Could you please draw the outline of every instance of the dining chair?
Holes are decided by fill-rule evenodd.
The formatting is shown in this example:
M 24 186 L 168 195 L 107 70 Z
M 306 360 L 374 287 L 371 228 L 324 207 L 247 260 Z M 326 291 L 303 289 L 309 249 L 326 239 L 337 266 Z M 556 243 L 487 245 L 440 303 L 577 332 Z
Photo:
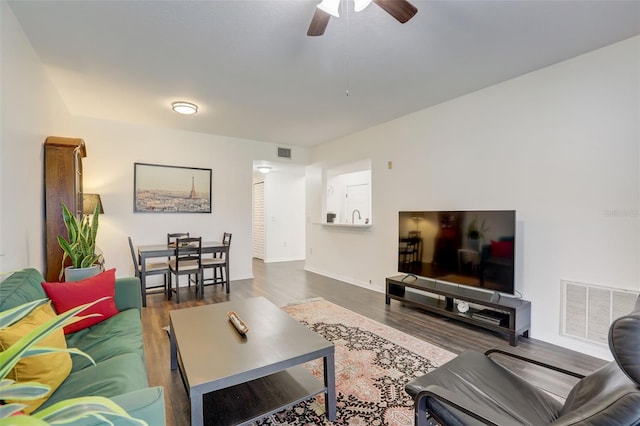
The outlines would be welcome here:
M 196 275 L 196 293 L 201 299 L 203 294 L 202 283 L 202 267 L 201 263 L 202 243 L 201 237 L 176 238 L 174 257 L 168 262 L 169 274 L 168 287 L 170 300 L 172 292 L 176 294 L 176 303 L 180 303 L 179 294 L 179 275 Z M 172 275 L 176 275 L 176 285 L 173 290 L 172 279 Z
M 163 275 L 163 284 L 153 285 L 146 285 L 143 297 L 148 293 L 147 290 L 159 288 L 163 288 L 163 293 L 167 294 L 167 287 L 169 274 L 169 270 L 167 262 L 147 262 L 145 265 L 145 277 L 155 275 Z M 142 270 L 142 266 L 139 262 L 131 237 L 129 235 L 128 239 L 135 275 L 137 278 L 141 278 Z
M 223 244 L 226 248 L 225 252 L 214 252 L 212 257 L 207 257 L 202 259 L 203 276 L 202 282 L 202 286 L 220 284 L 224 287 L 226 285 L 227 294 L 229 291 L 229 277 L 227 268 L 228 262 L 228 255 L 230 248 L 232 234 L 225 232 L 223 235 Z M 204 279 L 204 271 L 208 269 L 212 269 L 213 273 L 211 278 Z
M 418 245 L 419 237 L 413 233 L 417 231 L 411 231 L 406 239 L 401 237 L 399 247 L 399 255 L 398 259 L 400 264 L 411 265 L 414 261 L 418 260 Z
M 179 238 L 191 237 L 189 232 L 179 232 L 177 233 L 167 233 L 167 245 L 170 246 L 175 246 L 176 240 Z M 169 256 L 169 260 L 170 260 L 172 256 Z
M 179 238 L 191 237 L 189 232 L 177 232 L 175 233 L 167 233 L 167 246 L 170 247 L 175 247 L 176 241 Z M 173 256 L 169 256 L 166 262 L 170 262 L 173 258 Z M 190 288 L 191 285 L 191 275 L 188 284 Z

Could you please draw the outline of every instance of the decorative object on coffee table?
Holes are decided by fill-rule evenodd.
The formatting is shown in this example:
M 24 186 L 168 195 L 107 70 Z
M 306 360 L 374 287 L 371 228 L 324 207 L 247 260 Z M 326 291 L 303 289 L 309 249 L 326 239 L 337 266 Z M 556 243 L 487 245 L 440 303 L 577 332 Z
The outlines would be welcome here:
M 229 320 L 233 325 L 238 332 L 239 333 L 244 336 L 248 331 L 249 330 L 247 326 L 234 311 L 231 311 L 227 313 L 227 316 Z

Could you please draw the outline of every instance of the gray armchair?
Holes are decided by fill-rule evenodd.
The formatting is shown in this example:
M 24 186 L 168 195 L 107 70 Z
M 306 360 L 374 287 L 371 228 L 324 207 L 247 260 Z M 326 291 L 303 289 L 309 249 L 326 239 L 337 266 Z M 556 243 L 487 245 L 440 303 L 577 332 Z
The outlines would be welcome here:
M 433 371 L 408 383 L 404 389 L 414 398 L 416 425 L 420 426 L 432 424 L 453 425 L 602 425 L 640 425 L 640 300 L 639 296 L 633 312 L 614 321 L 609 328 L 609 344 L 614 360 L 600 369 L 586 376 L 541 361 L 500 350 L 489 350 L 484 354 L 474 351 L 468 351 Z M 512 357 L 563 373 L 580 379 L 570 392 L 563 404 L 495 362 L 490 356 L 497 353 Z

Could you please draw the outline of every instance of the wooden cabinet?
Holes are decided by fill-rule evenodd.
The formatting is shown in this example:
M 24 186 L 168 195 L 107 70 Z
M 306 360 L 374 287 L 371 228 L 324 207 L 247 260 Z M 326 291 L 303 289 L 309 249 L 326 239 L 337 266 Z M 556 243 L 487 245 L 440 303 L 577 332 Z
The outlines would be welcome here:
M 78 138 L 48 137 L 44 144 L 44 177 L 45 199 L 45 229 L 46 265 L 45 277 L 47 281 L 58 281 L 60 272 L 63 253 L 57 241 L 57 235 L 67 236 L 67 232 L 62 217 L 62 203 L 79 216 L 82 214 L 82 158 L 86 157 L 86 148 L 83 140 Z

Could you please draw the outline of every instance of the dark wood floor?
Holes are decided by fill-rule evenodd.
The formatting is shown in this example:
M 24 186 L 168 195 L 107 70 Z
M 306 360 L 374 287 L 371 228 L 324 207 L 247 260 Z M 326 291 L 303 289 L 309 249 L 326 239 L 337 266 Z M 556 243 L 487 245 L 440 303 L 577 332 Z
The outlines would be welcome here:
M 167 426 L 181 426 L 190 424 L 189 402 L 179 374 L 169 369 L 169 339 L 162 327 L 168 324 L 170 310 L 227 301 L 232 299 L 263 296 L 279 306 L 309 298 L 320 297 L 455 353 L 459 353 L 467 349 L 485 350 L 494 347 L 509 346 L 505 336 L 455 321 L 451 321 L 392 301 L 389 307 L 384 303 L 384 294 L 351 285 L 303 270 L 304 263 L 300 261 L 265 264 L 254 259 L 253 270 L 255 278 L 250 280 L 233 281 L 228 296 L 220 286 L 206 286 L 204 300 L 195 300 L 194 287 L 181 289 L 181 304 L 166 300 L 163 294 L 150 295 L 142 314 L 146 355 L 150 386 L 164 386 L 167 411 Z M 532 339 L 522 338 L 517 349 L 525 354 L 529 353 L 574 370 L 589 373 L 604 364 L 602 360 Z M 530 366 L 510 365 L 537 385 L 560 397 L 565 396 L 575 381 Z

